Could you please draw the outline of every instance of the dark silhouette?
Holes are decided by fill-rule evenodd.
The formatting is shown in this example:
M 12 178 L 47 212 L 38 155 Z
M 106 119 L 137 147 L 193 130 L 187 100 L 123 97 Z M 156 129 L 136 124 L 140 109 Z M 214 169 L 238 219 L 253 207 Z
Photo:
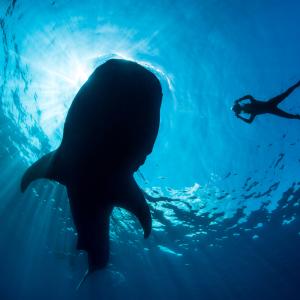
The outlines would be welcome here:
M 160 117 L 160 110 L 162 98 L 162 89 L 159 81 L 153 73 L 136 63 L 124 60 L 112 59 L 97 68 L 76 95 L 70 108 L 65 122 L 62 142 L 58 149 L 44 156 L 27 169 L 22 179 L 20 190 L 24 191 L 33 180 L 44 178 L 55 180 L 67 187 L 72 216 L 78 235 L 77 248 L 88 252 L 89 273 L 106 266 L 109 258 L 109 218 L 114 207 L 121 207 L 133 213 L 139 220 L 143 228 L 145 239 L 150 235 L 152 224 L 150 210 L 142 192 L 135 181 L 133 175 L 144 162 L 148 154 L 152 152 L 153 146 L 158 133 Z
M 300 119 L 300 114 L 291 114 L 284 111 L 276 107 L 288 96 L 298 87 L 300 86 L 300 81 L 288 89 L 283 93 L 267 101 L 262 101 L 256 100 L 252 95 L 247 95 L 235 101 L 232 109 L 235 113 L 236 117 L 237 117 L 244 121 L 248 123 L 252 123 L 256 116 L 260 114 L 265 114 L 267 113 L 276 115 L 282 117 L 292 119 Z M 248 119 L 240 115 L 241 113 L 245 113 L 251 115 Z M 250 103 L 241 104 L 240 102 L 247 99 L 250 100 Z

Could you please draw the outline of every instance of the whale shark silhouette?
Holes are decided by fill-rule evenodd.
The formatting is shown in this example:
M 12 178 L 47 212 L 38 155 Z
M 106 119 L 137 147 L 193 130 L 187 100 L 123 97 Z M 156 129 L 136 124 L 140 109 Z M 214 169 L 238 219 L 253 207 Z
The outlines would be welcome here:
M 151 214 L 142 192 L 135 181 L 133 175 L 144 162 L 146 158 L 152 151 L 158 133 L 160 118 L 160 110 L 162 99 L 162 91 L 160 83 L 156 76 L 150 71 L 137 63 L 120 59 L 110 59 L 96 69 L 80 89 L 74 99 L 68 112 L 64 126 L 63 137 L 58 149 L 45 155 L 26 170 L 21 181 L 21 191 L 24 192 L 32 181 L 41 178 L 45 178 L 56 181 L 66 186 L 70 204 L 72 218 L 78 234 L 77 249 L 86 251 L 88 255 L 89 273 L 105 267 L 109 258 L 109 221 L 111 213 L 114 207 L 120 207 L 126 209 L 137 217 L 143 229 L 145 239 L 150 235 L 152 224 Z

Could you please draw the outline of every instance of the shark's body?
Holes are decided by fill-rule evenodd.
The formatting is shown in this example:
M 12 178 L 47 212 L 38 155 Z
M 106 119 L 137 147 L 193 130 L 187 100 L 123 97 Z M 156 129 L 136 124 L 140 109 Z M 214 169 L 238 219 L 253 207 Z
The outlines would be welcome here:
M 59 182 L 67 187 L 73 220 L 78 234 L 77 248 L 87 251 L 89 260 L 89 272 L 105 267 L 109 257 L 109 217 L 114 207 L 122 207 L 133 213 L 139 220 L 143 228 L 145 238 L 149 236 L 152 222 L 149 208 L 140 189 L 133 178 L 133 174 L 145 161 L 147 155 L 151 153 L 159 129 L 160 109 L 162 98 L 161 86 L 155 75 L 140 65 L 136 63 L 123 60 L 111 59 L 96 69 L 77 94 L 70 108 L 65 122 L 62 142 L 58 149 L 44 156 L 30 167 L 24 174 L 21 185 L 23 192 L 33 180 L 40 178 L 48 178 Z

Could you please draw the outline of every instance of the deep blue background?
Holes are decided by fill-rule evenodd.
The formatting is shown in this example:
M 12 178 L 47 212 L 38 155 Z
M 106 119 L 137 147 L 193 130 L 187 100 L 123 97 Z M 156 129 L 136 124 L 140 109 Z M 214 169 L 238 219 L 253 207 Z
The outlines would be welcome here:
M 0 142 L 0 298 L 5 299 L 221 299 L 299 299 L 300 243 L 299 207 L 300 203 L 300 122 L 269 115 L 259 116 L 251 126 L 234 117 L 230 108 L 234 100 L 248 93 L 263 101 L 282 92 L 300 79 L 300 28 L 299 23 L 300 3 L 296 1 L 259 0 L 247 1 L 232 0 L 176 1 L 72 1 L 0 0 Z M 149 67 L 161 79 L 164 94 L 160 131 L 154 150 L 136 177 L 146 194 L 154 219 L 154 230 L 149 240 L 144 241 L 140 227 L 131 216 L 120 210 L 115 210 L 111 224 L 111 264 L 107 269 L 94 275 L 76 292 L 75 288 L 86 269 L 85 255 L 75 251 L 76 236 L 71 219 L 65 189 L 57 184 L 42 180 L 35 183 L 23 196 L 19 190 L 20 177 L 28 165 L 59 144 L 65 116 L 75 94 L 95 67 L 110 57 L 131 59 Z M 291 112 L 300 113 L 300 90 L 296 90 L 280 107 Z

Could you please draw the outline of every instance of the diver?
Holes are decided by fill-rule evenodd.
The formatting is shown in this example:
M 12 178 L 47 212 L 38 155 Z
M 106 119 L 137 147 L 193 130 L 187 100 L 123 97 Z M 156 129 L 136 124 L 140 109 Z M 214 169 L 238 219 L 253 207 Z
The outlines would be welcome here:
M 298 87 L 300 86 L 300 81 L 299 81 L 284 92 L 278 96 L 274 97 L 267 101 L 260 101 L 256 99 L 251 95 L 247 95 L 235 101 L 232 109 L 237 117 L 244 121 L 248 123 L 252 123 L 256 116 L 262 114 L 271 114 L 286 118 L 293 119 L 300 119 L 300 114 L 291 114 L 284 111 L 276 107 L 287 97 Z M 241 113 L 245 113 L 250 115 L 249 119 L 242 116 L 241 117 Z M 250 100 L 250 103 L 240 104 L 244 100 Z

